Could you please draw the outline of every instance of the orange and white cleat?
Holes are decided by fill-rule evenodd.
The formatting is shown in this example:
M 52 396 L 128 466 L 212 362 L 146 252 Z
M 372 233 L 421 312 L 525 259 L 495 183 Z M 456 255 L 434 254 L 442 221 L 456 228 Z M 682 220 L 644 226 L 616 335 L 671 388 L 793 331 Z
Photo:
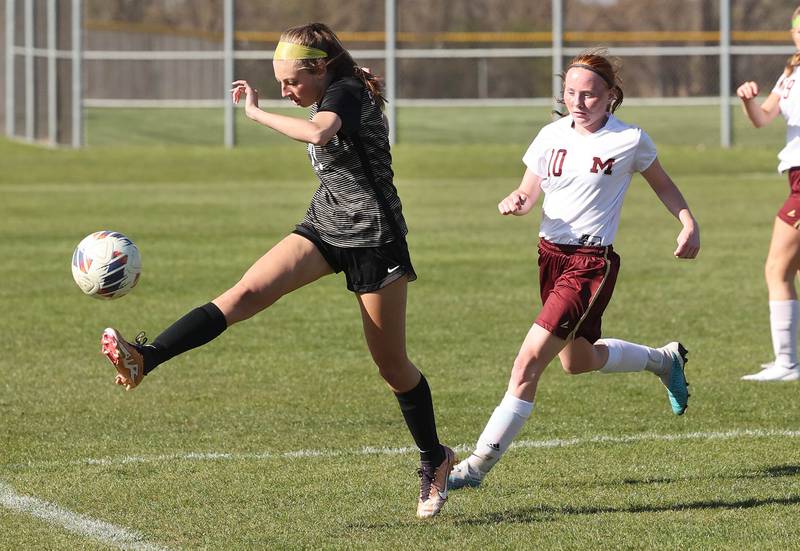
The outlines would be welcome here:
M 146 339 L 143 333 L 139 333 L 135 340 L 136 344 L 132 344 L 123 339 L 119 332 L 113 328 L 106 328 L 101 337 L 101 351 L 115 367 L 117 372 L 115 383 L 124 387 L 129 391 L 139 385 L 145 375 L 144 368 L 144 358 L 138 347 L 145 345 Z
M 417 510 L 417 517 L 422 518 L 429 518 L 438 514 L 446 501 L 448 496 L 448 477 L 456 461 L 454 452 L 446 446 L 442 446 L 445 453 L 445 457 L 441 464 L 435 468 L 427 468 L 423 467 L 419 469 L 418 473 L 420 477 L 420 493 Z

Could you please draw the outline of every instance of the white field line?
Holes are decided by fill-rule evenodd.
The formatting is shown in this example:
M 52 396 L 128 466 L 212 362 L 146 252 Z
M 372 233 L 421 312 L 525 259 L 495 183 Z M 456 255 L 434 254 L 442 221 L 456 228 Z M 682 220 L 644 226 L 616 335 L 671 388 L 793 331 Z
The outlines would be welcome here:
M 0 506 L 15 511 L 35 517 L 51 525 L 58 525 L 69 531 L 105 544 L 126 550 L 161 551 L 166 548 L 145 541 L 141 535 L 133 531 L 102 521 L 66 510 L 53 503 L 36 498 L 17 494 L 13 488 L 0 481 Z
M 69 531 L 121 549 L 160 551 L 166 548 L 144 541 L 139 533 L 112 524 L 66 510 L 53 503 L 36 498 L 17 494 L 12 487 L 0 481 L 0 506 L 36 517 L 50 524 L 61 526 Z M 191 461 L 256 460 L 376 455 L 398 455 L 415 452 L 415 447 L 365 447 L 351 450 L 300 450 L 278 453 L 241 453 L 197 452 L 147 456 L 128 456 L 116 458 L 87 459 L 67 462 L 37 462 L 0 466 L 13 469 L 28 469 L 37 467 L 73 465 L 120 465 L 136 463 L 156 463 L 179 460 Z M 800 431 L 752 429 L 715 432 L 697 432 L 673 434 L 642 433 L 633 435 L 617 436 L 600 435 L 593 437 L 541 440 L 521 440 L 514 443 L 511 447 L 534 449 L 566 447 L 597 444 L 605 445 L 638 443 L 648 441 L 726 440 L 749 438 L 800 438 Z M 463 452 L 472 450 L 472 445 L 461 445 L 453 448 Z
M 90 458 L 68 461 L 47 461 L 0 465 L 0 470 L 29 470 L 37 468 L 94 465 L 103 466 L 157 463 L 184 461 L 272 460 L 306 458 L 331 458 L 347 456 L 388 455 L 400 455 L 418 451 L 415 447 L 365 447 L 348 450 L 315 449 L 306 449 L 284 452 L 255 452 L 245 453 L 207 452 L 193 452 L 140 456 L 132 456 L 97 458 Z M 534 440 L 522 440 L 512 443 L 512 448 L 534 449 L 568 447 L 586 445 L 597 445 L 631 444 L 648 441 L 659 442 L 702 440 L 731 440 L 749 438 L 800 438 L 800 431 L 753 429 L 744 429 L 715 432 L 696 432 L 669 434 L 647 433 L 618 436 L 601 435 L 590 437 L 580 437 L 564 439 Z M 473 444 L 461 444 L 452 448 L 456 451 L 467 452 L 473 449 Z

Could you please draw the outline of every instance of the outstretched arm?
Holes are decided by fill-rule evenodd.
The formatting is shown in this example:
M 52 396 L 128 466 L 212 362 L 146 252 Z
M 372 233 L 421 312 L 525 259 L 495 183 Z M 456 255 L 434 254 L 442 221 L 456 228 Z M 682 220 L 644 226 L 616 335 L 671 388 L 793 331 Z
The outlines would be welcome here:
M 527 169 L 518 188 L 512 192 L 498 204 L 498 209 L 501 214 L 505 215 L 512 214 L 518 216 L 526 214 L 532 209 L 541 191 L 541 178 L 529 169 Z
M 775 93 L 771 93 L 761 105 L 757 105 L 756 98 L 758 95 L 759 89 L 757 83 L 748 80 L 737 89 L 737 95 L 742 102 L 742 106 L 745 113 L 755 128 L 759 128 L 768 124 L 776 117 L 779 112 L 779 106 L 780 96 Z
M 677 247 L 673 254 L 679 258 L 695 258 L 699 252 L 700 246 L 699 228 L 685 200 L 680 191 L 661 166 L 659 160 L 655 159 L 651 165 L 641 173 L 650 186 L 669 211 L 682 223 L 683 227 L 677 238 Z
M 342 122 L 338 114 L 328 111 L 318 112 L 310 121 L 298 118 L 266 112 L 260 109 L 258 105 L 258 92 L 244 80 L 236 80 L 231 91 L 231 96 L 234 103 L 238 104 L 243 93 L 245 94 L 245 113 L 248 118 L 279 132 L 295 140 L 316 145 L 325 145 L 330 141 L 342 126 Z

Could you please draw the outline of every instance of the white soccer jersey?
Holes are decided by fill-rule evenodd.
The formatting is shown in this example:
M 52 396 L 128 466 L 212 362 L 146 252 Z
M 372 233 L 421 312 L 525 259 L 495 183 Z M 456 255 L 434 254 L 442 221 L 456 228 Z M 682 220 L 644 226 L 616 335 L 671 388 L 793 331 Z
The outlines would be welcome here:
M 602 246 L 612 244 L 617 230 L 624 197 L 634 172 L 640 172 L 648 168 L 656 158 L 656 147 L 643 130 L 626 124 L 610 114 L 604 127 L 589 135 L 583 135 L 574 130 L 572 116 L 567 116 L 542 128 L 523 157 L 524 164 L 542 179 L 541 187 L 545 195 L 539 236 L 555 243 L 579 245 Z
M 780 95 L 779 108 L 787 124 L 786 145 L 778 154 L 779 162 L 778 171 L 783 172 L 793 167 L 800 166 L 800 85 L 794 86 L 800 78 L 800 67 L 795 67 L 791 74 L 787 76 L 782 74 L 771 92 Z

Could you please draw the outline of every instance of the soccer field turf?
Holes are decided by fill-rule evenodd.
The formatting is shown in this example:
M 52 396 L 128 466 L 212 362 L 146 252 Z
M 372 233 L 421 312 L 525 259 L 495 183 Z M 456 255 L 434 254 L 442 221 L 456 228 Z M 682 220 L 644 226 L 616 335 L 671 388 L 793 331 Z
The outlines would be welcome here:
M 402 144 L 512 144 L 519 147 L 529 144 L 537 128 L 551 121 L 550 109 L 542 107 L 523 106 L 509 107 L 486 107 L 440 106 L 436 107 L 398 107 L 397 133 Z M 156 143 L 196 145 L 220 145 L 223 140 L 223 109 L 184 108 L 96 108 L 87 110 L 87 139 L 91 146 L 149 145 Z M 625 106 L 617 114 L 626 122 L 644 127 L 659 146 L 689 144 L 700 147 L 718 147 L 720 143 L 720 112 L 717 106 Z M 785 126 L 777 122 L 755 132 L 737 104 L 732 110 L 733 141 L 739 146 L 780 149 L 784 140 Z M 286 138 L 238 116 L 236 120 L 236 140 L 246 146 L 262 146 L 286 143 Z M 300 117 L 306 116 L 306 110 L 290 107 L 273 110 L 283 114 Z
M 151 147 L 50 151 L 0 141 L 0 259 L 2 314 L 0 318 L 0 549 L 211 548 L 473 549 L 478 548 L 796 548 L 800 537 L 800 433 L 797 384 L 748 384 L 738 379 L 771 357 L 763 265 L 774 214 L 786 193 L 785 178 L 775 173 L 775 148 L 729 150 L 663 146 L 660 157 L 688 199 L 700 223 L 703 250 L 695 262 L 672 258 L 679 226 L 640 177 L 633 179 L 615 246 L 623 260 L 615 294 L 604 318 L 604 335 L 654 345 L 680 338 L 690 351 L 687 373 L 693 395 L 686 415 L 674 417 L 659 381 L 648 373 L 566 376 L 555 361 L 542 378 L 534 413 L 509 452 L 480 489 L 454 492 L 440 516 L 428 522 L 415 520 L 417 456 L 395 401 L 378 376 L 363 342 L 357 304 L 339 276 L 331 276 L 293 294 L 204 347 L 158 368 L 132 393 L 113 386 L 113 370 L 99 353 L 99 332 L 111 324 L 130 337 L 143 328 L 153 337 L 180 315 L 218 295 L 301 218 L 315 186 L 301 143 L 226 151 L 219 148 Z M 522 146 L 398 146 L 395 150 L 397 181 L 411 231 L 408 242 L 420 279 L 409 286 L 408 343 L 410 355 L 431 382 L 441 439 L 466 454 L 503 394 L 514 356 L 538 307 L 535 246 L 539 211 L 519 219 L 498 216 L 495 203 L 519 183 Z M 133 294 L 112 303 L 84 297 L 72 281 L 69 264 L 73 248 L 84 235 L 99 229 L 115 229 L 131 236 L 142 252 L 143 276 Z

